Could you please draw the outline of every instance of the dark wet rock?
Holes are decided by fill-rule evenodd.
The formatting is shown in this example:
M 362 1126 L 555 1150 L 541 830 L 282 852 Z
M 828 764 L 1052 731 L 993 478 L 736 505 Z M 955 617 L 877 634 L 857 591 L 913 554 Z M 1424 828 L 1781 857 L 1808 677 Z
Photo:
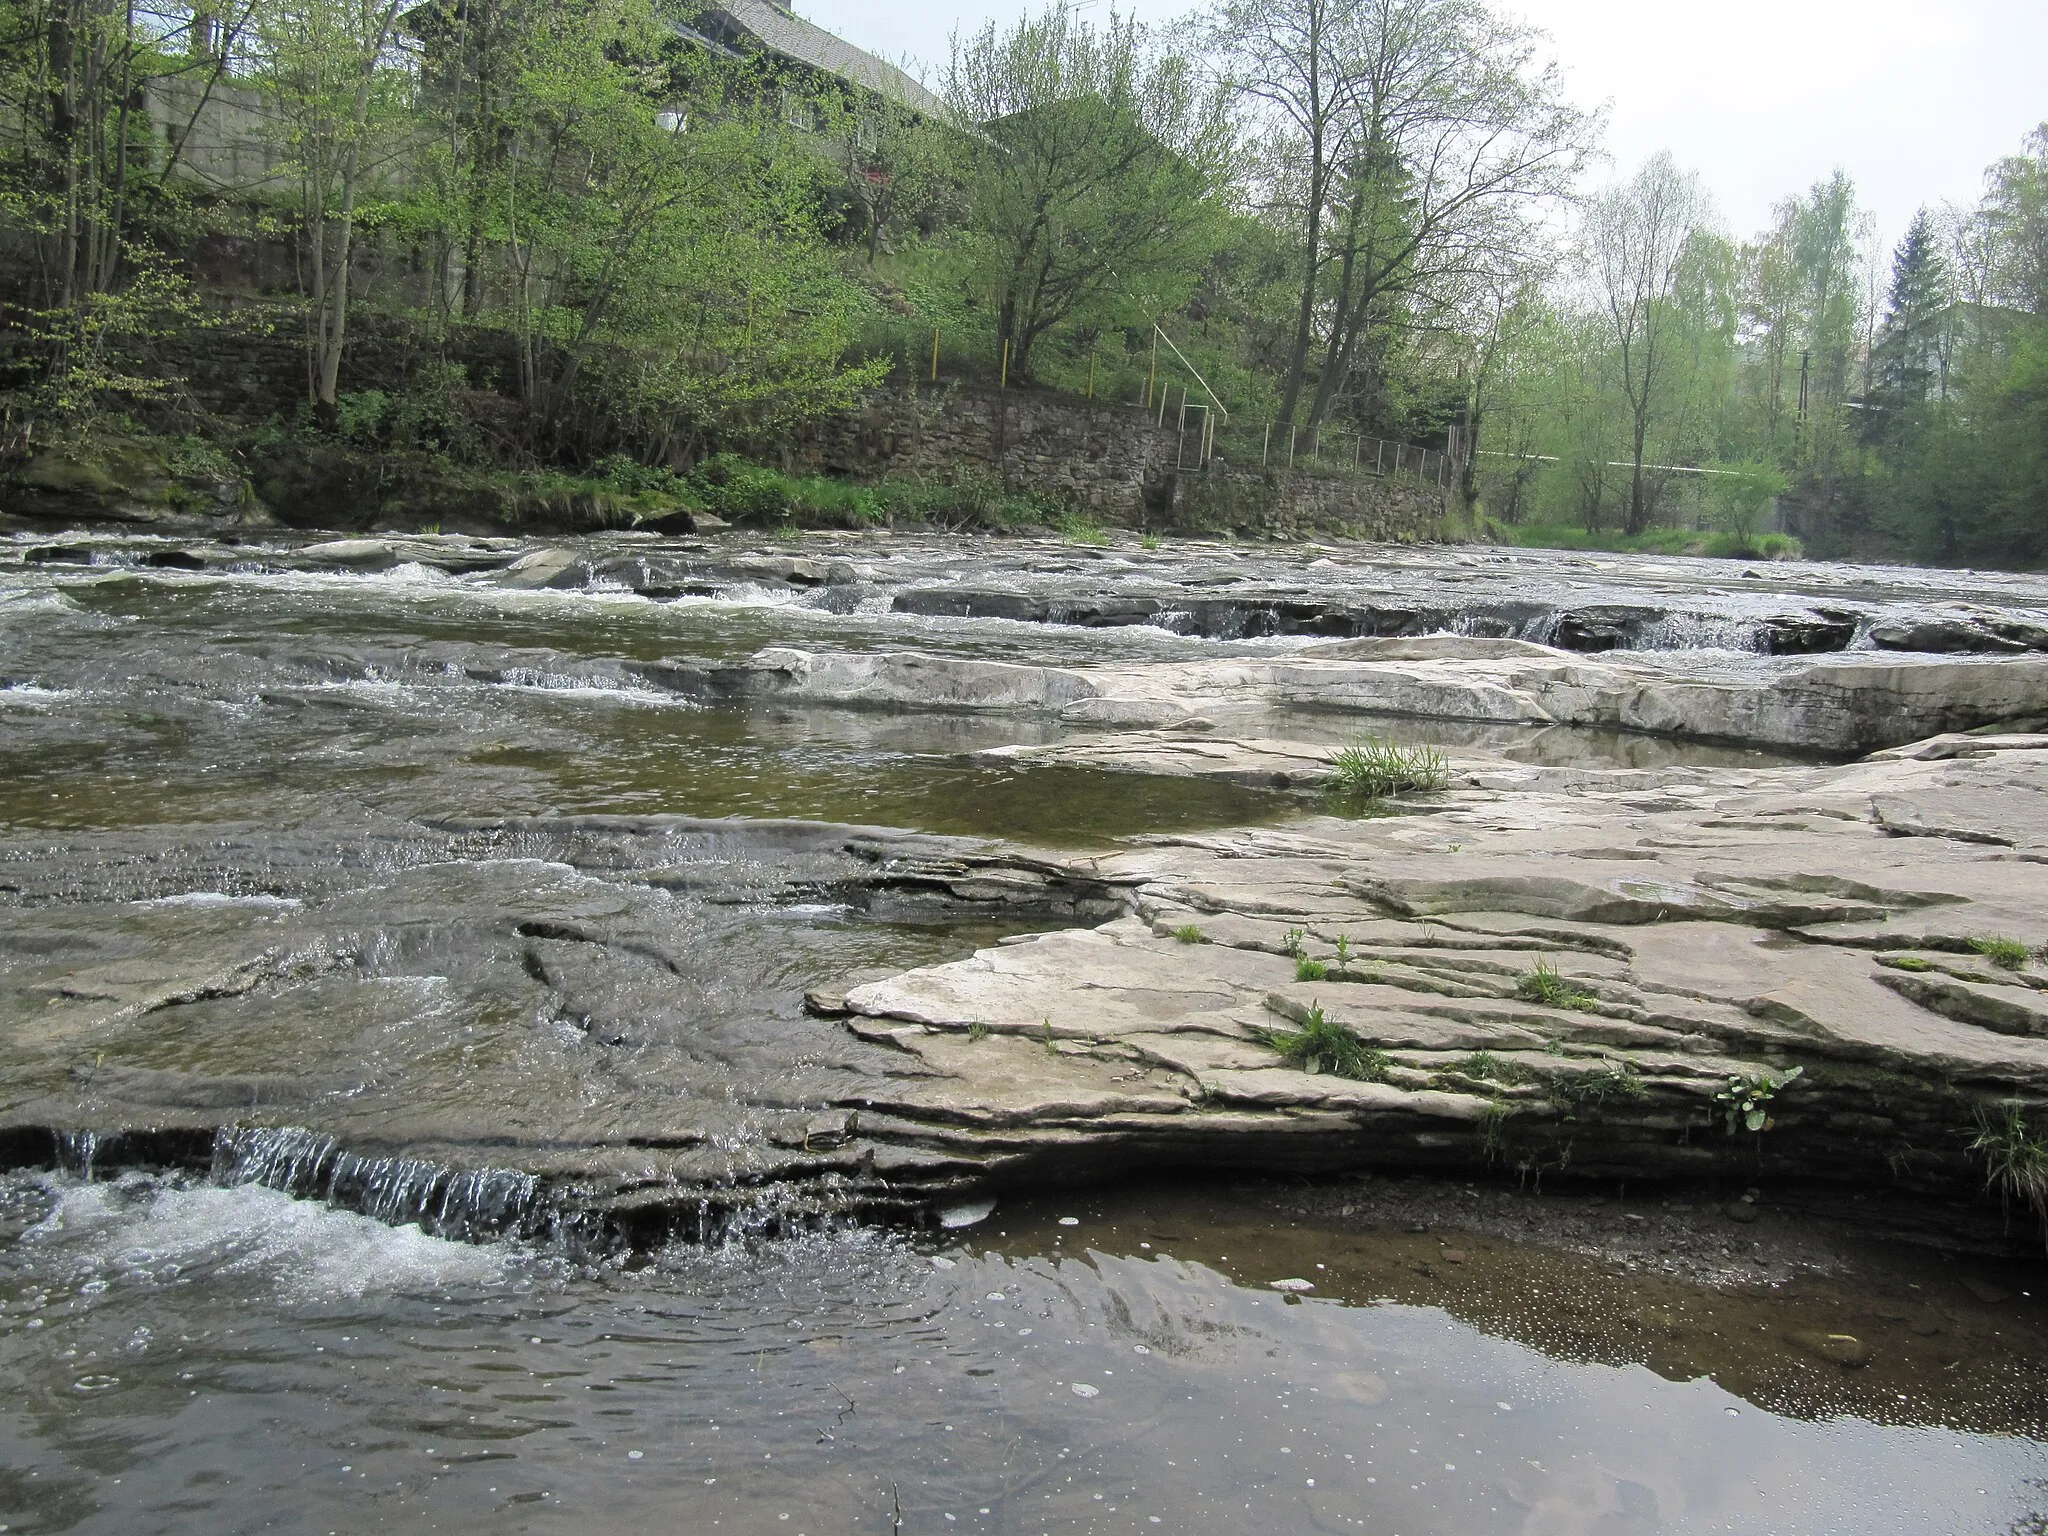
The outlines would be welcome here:
M 86 544 L 33 546 L 24 552 L 23 561 L 29 564 L 91 564 L 94 557 L 94 546 Z
M 1930 616 L 1879 623 L 1871 628 L 1868 638 L 1873 646 L 1886 650 L 1940 653 L 2012 653 L 2031 649 L 2028 642 L 2002 635 L 1973 618 Z

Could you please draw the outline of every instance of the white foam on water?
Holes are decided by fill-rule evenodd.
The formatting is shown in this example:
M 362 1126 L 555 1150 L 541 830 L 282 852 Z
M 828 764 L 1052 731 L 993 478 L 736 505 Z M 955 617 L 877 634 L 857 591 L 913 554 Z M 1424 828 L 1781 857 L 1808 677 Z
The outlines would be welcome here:
M 127 1179 L 113 1183 L 59 1183 L 57 1205 L 43 1221 L 23 1234 L 22 1243 L 45 1248 L 80 1272 L 163 1283 L 191 1273 L 262 1277 L 276 1286 L 282 1299 L 299 1302 L 502 1284 L 509 1278 L 518 1252 L 506 1245 L 476 1245 L 430 1237 L 416 1225 L 396 1227 L 253 1184 L 222 1187 Z
M 195 907 L 199 908 L 242 907 L 270 910 L 284 910 L 297 909 L 303 905 L 302 900 L 263 893 L 239 895 L 213 891 L 190 891 L 162 897 L 135 901 L 131 905 L 142 907 Z

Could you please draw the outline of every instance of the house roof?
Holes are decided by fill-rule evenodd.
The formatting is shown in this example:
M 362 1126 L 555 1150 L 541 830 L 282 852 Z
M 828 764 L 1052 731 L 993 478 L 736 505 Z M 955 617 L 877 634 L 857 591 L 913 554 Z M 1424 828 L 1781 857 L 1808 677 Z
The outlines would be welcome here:
M 933 116 L 946 115 L 944 103 L 910 75 L 767 0 L 716 0 L 712 9 L 721 12 L 766 49 L 862 86 L 916 112 Z

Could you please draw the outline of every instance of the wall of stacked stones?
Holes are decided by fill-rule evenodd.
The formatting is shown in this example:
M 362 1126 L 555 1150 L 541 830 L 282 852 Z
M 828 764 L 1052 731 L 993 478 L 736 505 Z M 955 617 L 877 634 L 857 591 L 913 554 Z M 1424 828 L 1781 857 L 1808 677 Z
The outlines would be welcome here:
M 911 476 L 951 483 L 971 474 L 999 479 L 1011 490 L 1041 492 L 1066 501 L 1100 521 L 1129 526 L 1297 539 L 1319 532 L 1395 541 L 1433 538 L 1448 510 L 1448 492 L 1413 481 L 1304 471 L 1242 469 L 1216 462 L 1203 469 L 1181 467 L 1182 455 L 1197 452 L 1197 433 L 1159 424 L 1129 404 L 1080 401 L 1036 392 L 942 383 L 936 386 L 886 384 L 855 410 L 812 426 L 792 447 L 792 467 L 860 478 Z

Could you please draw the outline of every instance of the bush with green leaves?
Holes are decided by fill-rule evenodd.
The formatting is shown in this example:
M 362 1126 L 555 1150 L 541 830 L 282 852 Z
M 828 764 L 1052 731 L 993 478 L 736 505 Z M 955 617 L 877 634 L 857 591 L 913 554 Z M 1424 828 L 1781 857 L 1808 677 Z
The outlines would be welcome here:
M 1769 1128 L 1772 1122 L 1767 1108 L 1776 1095 L 1803 1073 L 1803 1067 L 1795 1066 L 1781 1074 L 1774 1075 L 1768 1072 L 1729 1076 L 1726 1087 L 1714 1096 L 1723 1109 L 1727 1134 L 1734 1136 L 1740 1129 L 1758 1133 Z

